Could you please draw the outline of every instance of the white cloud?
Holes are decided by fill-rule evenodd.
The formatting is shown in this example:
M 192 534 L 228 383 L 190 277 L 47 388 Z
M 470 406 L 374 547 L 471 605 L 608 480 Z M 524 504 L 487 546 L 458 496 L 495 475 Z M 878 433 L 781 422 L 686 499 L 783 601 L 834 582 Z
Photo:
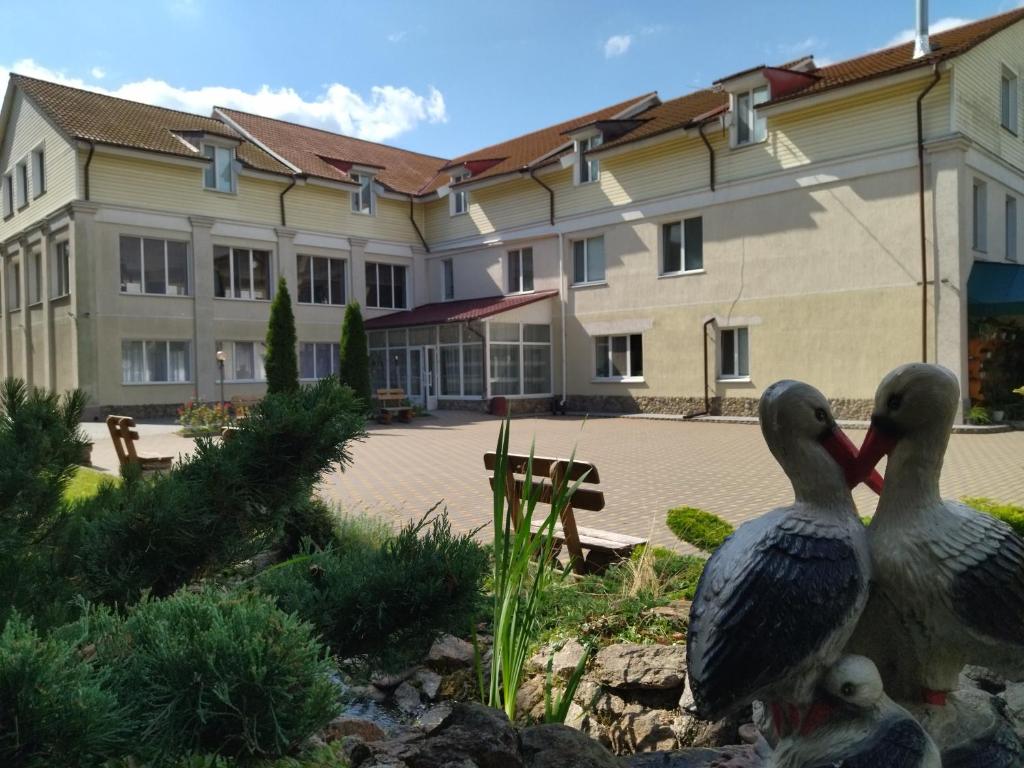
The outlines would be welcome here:
M 103 79 L 106 75 L 105 69 L 99 66 L 94 66 L 90 71 L 91 76 L 95 79 Z
M 783 55 L 790 56 L 800 56 L 810 53 L 816 48 L 822 47 L 822 42 L 816 37 L 811 36 L 791 44 L 781 44 L 777 47 Z
M 13 72 L 123 98 L 209 116 L 213 106 L 223 106 L 327 129 L 374 141 L 385 141 L 413 129 L 420 123 L 442 123 L 448 121 L 443 94 L 431 85 L 426 94 L 419 94 L 406 86 L 373 86 L 366 97 L 339 83 L 329 83 L 314 99 L 306 99 L 290 87 L 272 88 L 264 84 L 254 92 L 223 86 L 205 86 L 194 89 L 183 88 L 152 78 L 124 84 L 116 88 L 106 88 L 47 68 L 28 58 L 8 68 L 0 64 L 0 92 L 5 91 L 9 73 Z
M 935 34 L 970 23 L 974 20 L 957 17 L 946 17 L 929 24 L 929 34 Z M 883 47 L 890 47 L 913 41 L 915 37 L 915 28 L 909 28 L 903 30 L 888 41 Z
M 611 58 L 623 55 L 628 51 L 632 43 L 633 39 L 632 35 L 614 35 L 607 39 L 604 44 L 604 54 L 606 58 Z
M 387 35 L 387 41 L 391 43 L 398 43 L 404 40 L 407 36 L 408 32 L 404 30 L 393 32 Z

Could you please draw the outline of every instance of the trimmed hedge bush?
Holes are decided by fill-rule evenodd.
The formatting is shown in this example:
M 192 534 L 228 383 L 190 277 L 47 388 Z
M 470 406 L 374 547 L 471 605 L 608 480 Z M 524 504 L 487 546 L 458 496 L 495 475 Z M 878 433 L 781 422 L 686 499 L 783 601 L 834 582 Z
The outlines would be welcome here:
M 340 341 L 339 366 L 339 380 L 349 386 L 364 403 L 365 408 L 370 409 L 372 395 L 369 362 L 368 342 L 359 302 L 350 302 L 346 307 Z
M 7 768 L 51 768 L 55 766 L 96 766 L 122 753 L 128 733 L 125 716 L 107 682 L 107 676 L 87 664 L 73 644 L 54 637 L 41 637 L 26 619 L 14 613 L 0 634 L 0 764 Z
M 963 503 L 977 510 L 991 515 L 1005 522 L 1013 528 L 1019 536 L 1024 536 L 1024 507 L 1011 504 L 1005 504 L 983 497 L 967 497 L 960 499 Z
M 734 532 L 733 526 L 716 515 L 696 508 L 686 507 L 682 507 L 669 510 L 666 523 L 670 530 L 681 540 L 688 543 L 706 552 L 712 552 L 720 546 L 728 536 Z
M 394 666 L 422 656 L 436 636 L 445 632 L 466 632 L 481 604 L 481 587 L 489 562 L 485 550 L 469 535 L 456 535 L 452 531 L 445 511 L 431 520 L 426 516 L 417 523 L 410 523 L 379 548 L 368 547 L 359 538 L 327 550 L 301 556 L 268 571 L 258 577 L 258 586 L 273 597 L 284 611 L 297 614 L 313 624 L 335 653 L 345 658 L 364 654 L 385 666 Z
M 299 388 L 299 373 L 297 355 L 297 340 L 294 317 L 290 295 L 285 278 L 281 276 L 278 281 L 274 298 L 271 306 L 268 327 L 265 342 L 265 357 L 264 364 L 268 393 L 292 392 Z

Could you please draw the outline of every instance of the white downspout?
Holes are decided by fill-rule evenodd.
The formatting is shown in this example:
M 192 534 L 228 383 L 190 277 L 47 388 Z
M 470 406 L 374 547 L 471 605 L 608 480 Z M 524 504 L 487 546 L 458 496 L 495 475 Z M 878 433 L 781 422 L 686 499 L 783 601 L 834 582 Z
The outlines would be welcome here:
M 564 409 L 567 399 L 567 367 L 566 328 L 566 295 L 564 275 L 564 233 L 558 232 L 558 241 L 559 275 L 560 282 L 559 287 L 561 314 L 561 341 L 562 375 L 562 396 L 560 404 Z

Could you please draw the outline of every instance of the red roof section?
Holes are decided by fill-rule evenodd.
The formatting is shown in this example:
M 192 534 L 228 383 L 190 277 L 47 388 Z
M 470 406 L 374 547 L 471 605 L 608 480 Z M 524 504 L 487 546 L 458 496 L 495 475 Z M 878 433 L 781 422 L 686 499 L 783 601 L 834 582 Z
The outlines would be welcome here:
M 373 330 L 424 325 L 456 323 L 478 320 L 558 295 L 558 290 L 547 290 L 528 294 L 489 297 L 456 301 L 440 302 L 423 305 L 412 310 L 398 312 L 368 320 L 365 324 L 366 330 Z

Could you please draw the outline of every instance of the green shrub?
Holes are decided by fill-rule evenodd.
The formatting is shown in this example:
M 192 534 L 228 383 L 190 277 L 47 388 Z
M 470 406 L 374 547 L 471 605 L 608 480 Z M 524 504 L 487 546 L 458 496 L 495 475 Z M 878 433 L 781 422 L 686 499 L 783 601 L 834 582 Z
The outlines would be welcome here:
M 1020 536 L 1024 537 L 1024 507 L 1011 504 L 1006 504 L 982 497 L 965 497 L 960 501 L 975 509 L 987 513 L 1001 520 L 1011 526 Z
M 282 540 L 278 550 L 279 558 L 283 560 L 298 554 L 307 543 L 316 549 L 325 549 L 339 545 L 339 521 L 336 510 L 329 504 L 315 495 L 295 503 L 285 520 Z
M 279 278 L 271 308 L 265 344 L 266 351 L 264 365 L 266 376 L 268 393 L 293 392 L 299 388 L 299 376 L 297 356 L 297 341 L 294 318 L 290 296 L 284 276 Z
M 735 528 L 716 515 L 691 507 L 681 507 L 670 510 L 667 517 L 666 523 L 670 530 L 681 540 L 688 543 L 706 552 L 711 552 L 718 548 L 728 536 L 732 534 Z
M 391 667 L 422 656 L 438 633 L 467 631 L 481 603 L 481 585 L 488 561 L 485 551 L 468 535 L 456 535 L 452 531 L 445 511 L 430 520 L 427 515 L 417 523 L 410 523 L 378 549 L 361 545 L 360 540 L 343 540 L 339 547 L 308 554 L 268 570 L 256 580 L 261 589 L 274 597 L 281 609 L 310 621 L 336 654 L 344 658 L 365 654 L 377 662 Z
M 233 423 L 232 410 L 230 403 L 215 403 L 209 404 L 190 400 L 178 409 L 178 421 L 183 427 L 182 432 L 189 436 L 211 435 L 219 436 L 223 428 Z
M 104 611 L 90 629 L 100 668 L 109 671 L 114 686 L 136 724 L 135 742 L 138 755 L 158 764 L 193 752 L 242 757 L 271 757 L 287 754 L 339 713 L 338 691 L 330 678 L 334 668 L 313 635 L 311 627 L 294 616 L 283 613 L 267 598 L 256 595 L 206 592 L 183 591 L 162 600 L 145 600 L 121 620 Z
M 360 308 L 358 302 L 352 302 L 347 305 L 344 317 L 340 342 L 339 375 L 341 382 L 349 386 L 362 401 L 365 407 L 369 409 L 372 397 L 369 364 L 368 343 Z
M 0 764 L 8 768 L 48 768 L 52 766 L 95 766 L 120 753 L 127 735 L 124 716 L 115 696 L 108 686 L 106 676 L 85 662 L 72 644 L 53 637 L 41 637 L 28 621 L 14 613 L 0 634 Z

